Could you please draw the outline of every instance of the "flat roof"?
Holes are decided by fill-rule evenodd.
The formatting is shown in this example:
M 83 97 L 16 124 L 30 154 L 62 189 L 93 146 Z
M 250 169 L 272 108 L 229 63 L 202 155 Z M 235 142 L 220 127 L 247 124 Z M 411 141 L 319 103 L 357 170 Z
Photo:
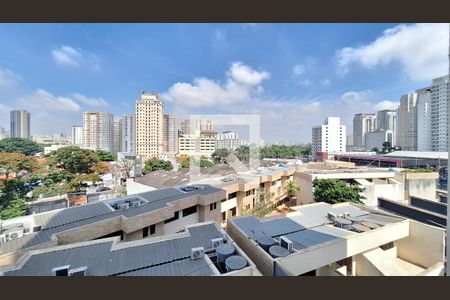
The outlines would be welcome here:
M 23 265 L 13 267 L 17 269 L 4 272 L 6 276 L 51 276 L 53 268 L 68 265 L 71 269 L 83 267 L 87 267 L 87 274 L 93 276 L 112 276 L 116 275 L 125 276 L 208 276 L 218 274 L 216 267 L 211 261 L 204 258 L 194 260 L 190 258 L 192 248 L 203 247 L 208 252 L 213 252 L 211 239 L 225 237 L 229 240 L 231 239 L 215 223 L 209 222 L 187 227 L 186 232 L 174 235 L 167 239 L 155 238 L 149 238 L 141 240 L 128 242 L 118 242 L 118 238 L 109 238 L 64 246 L 60 246 L 48 249 L 33 251 L 24 259 Z
M 357 206 L 348 203 L 333 205 L 321 202 L 302 206 L 292 207 L 296 212 L 290 213 L 283 217 L 269 218 L 265 218 L 261 219 L 253 216 L 238 217 L 230 220 L 250 238 L 256 241 L 263 237 L 269 237 L 279 241 L 281 236 L 285 236 L 293 242 L 293 246 L 295 250 L 301 250 L 334 240 L 338 240 L 351 235 L 357 235 L 357 232 L 337 227 L 331 224 L 327 216 L 328 212 L 336 214 L 350 213 L 351 217 L 361 222 L 367 222 L 374 223 L 381 226 L 402 221 L 404 218 L 397 217 L 374 213 Z
M 194 190 L 189 192 L 184 192 L 177 188 L 169 188 L 131 195 L 83 205 L 17 218 L 17 222 L 25 223 L 27 218 L 32 218 L 34 222 L 35 226 L 41 226 L 41 231 L 35 233 L 27 234 L 20 238 L 10 240 L 0 245 L 0 255 L 26 249 L 41 244 L 49 242 L 54 234 L 108 219 L 121 216 L 126 218 L 130 218 L 166 207 L 171 203 L 193 195 L 206 195 L 222 191 L 222 189 L 207 185 L 203 185 L 205 189 Z M 116 210 L 111 207 L 111 203 L 137 199 L 143 201 L 142 205 L 124 210 Z M 5 221 L 9 224 L 13 223 L 14 219 Z
M 443 159 L 448 160 L 448 152 L 442 152 L 422 151 L 393 151 L 395 152 L 388 153 L 383 156 L 388 157 L 399 157 L 414 158 L 435 159 Z

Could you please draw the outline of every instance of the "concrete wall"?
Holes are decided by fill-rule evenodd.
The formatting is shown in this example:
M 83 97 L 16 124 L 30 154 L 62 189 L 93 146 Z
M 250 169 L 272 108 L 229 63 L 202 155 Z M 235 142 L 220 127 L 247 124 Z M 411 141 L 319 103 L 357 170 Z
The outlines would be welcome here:
M 199 216 L 198 212 L 194 214 L 189 215 L 185 217 L 182 217 L 182 211 L 180 211 L 179 214 L 179 219 L 176 220 L 166 224 L 164 224 L 164 234 L 171 234 L 176 233 L 180 231 L 186 227 L 188 225 L 194 224 L 199 222 Z
M 344 275 L 327 265 L 317 269 L 316 272 L 316 276 L 344 276 Z M 345 266 L 344 267 L 345 269 Z
M 444 250 L 445 248 L 445 230 L 440 228 L 424 224 L 416 221 L 410 220 L 409 232 L 409 236 L 397 241 L 398 258 L 411 262 L 424 268 L 428 268 L 438 262 L 444 262 L 445 254 Z
M 134 181 L 134 179 L 130 178 L 128 178 L 126 182 L 127 195 L 131 195 L 141 193 L 150 191 L 157 190 L 157 188 L 142 184 Z

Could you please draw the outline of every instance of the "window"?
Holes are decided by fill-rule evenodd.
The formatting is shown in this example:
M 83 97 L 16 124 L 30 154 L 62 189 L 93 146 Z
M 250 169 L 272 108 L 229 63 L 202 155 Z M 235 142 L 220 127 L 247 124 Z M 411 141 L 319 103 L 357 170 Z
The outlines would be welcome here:
M 245 192 L 247 193 L 244 195 L 248 196 L 253 195 L 255 190 L 253 189 Z
M 228 199 L 232 199 L 236 197 L 237 196 L 237 192 L 233 192 L 235 193 L 232 193 L 228 195 Z
M 155 233 L 155 224 L 154 224 L 149 227 L 150 231 L 150 235 L 156 234 Z
M 232 216 L 235 216 L 236 214 L 236 207 L 235 207 L 231 209 Z
M 245 209 L 248 210 L 250 209 L 251 205 L 249 204 L 245 206 Z
M 225 221 L 226 219 L 226 212 L 222 212 L 222 221 Z
M 215 202 L 213 203 L 211 203 L 210 206 L 210 211 L 215 210 L 217 207 L 217 203 Z
M 147 237 L 149 234 L 149 227 L 145 227 L 141 230 L 143 230 L 143 238 Z
M 164 221 L 165 224 L 169 223 L 178 219 L 179 217 L 179 212 L 177 212 L 179 211 L 175 212 L 174 217 L 171 218 Z
M 185 209 L 183 209 L 182 213 L 183 217 L 185 217 L 189 215 L 193 214 L 197 212 L 197 205 L 196 205 Z

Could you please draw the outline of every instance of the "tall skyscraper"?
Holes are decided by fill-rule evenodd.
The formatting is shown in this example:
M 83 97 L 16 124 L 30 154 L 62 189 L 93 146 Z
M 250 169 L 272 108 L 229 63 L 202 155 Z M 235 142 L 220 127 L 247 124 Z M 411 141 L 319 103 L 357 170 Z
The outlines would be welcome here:
M 143 161 L 156 157 L 157 159 L 162 155 L 163 151 L 163 103 L 158 97 L 156 93 L 148 93 L 142 92 L 141 98 L 136 101 L 136 153 L 142 157 Z
M 431 151 L 437 151 L 448 152 L 448 112 L 449 90 L 449 76 L 448 75 L 433 79 L 431 87 Z
M 431 111 L 431 88 L 430 87 L 422 89 L 416 91 L 418 95 L 417 108 L 417 151 L 432 151 L 432 129 L 431 124 L 432 118 Z
M 371 113 L 360 113 L 355 115 L 353 121 L 353 147 L 365 147 L 365 137 L 366 133 L 375 131 L 376 127 L 376 118 L 375 114 Z
M 76 126 L 72 126 L 71 135 L 71 141 L 73 145 L 78 146 L 82 146 L 83 144 L 83 126 L 82 126 L 74 125 Z
M 18 138 L 31 139 L 30 128 L 30 113 L 29 113 L 25 110 L 14 110 L 10 112 L 10 137 L 13 138 Z
M 113 145 L 114 119 L 112 113 L 102 112 L 83 112 L 83 146 L 86 147 L 92 148 L 96 150 L 102 150 L 106 151 L 113 152 Z
M 317 152 L 342 152 L 346 151 L 346 125 L 341 125 L 339 117 L 327 117 L 323 125 L 312 127 L 312 141 L 313 155 Z
M 391 130 L 392 132 L 392 137 L 391 141 L 392 145 L 393 146 L 397 144 L 396 135 L 397 117 L 397 113 L 396 109 L 385 109 L 387 110 L 382 110 L 377 112 L 376 121 L 376 130 L 379 131 L 386 131 Z
M 400 146 L 402 150 L 409 151 L 417 151 L 417 105 L 418 93 L 412 92 L 401 96 L 399 108 L 397 110 L 397 142 L 398 146 Z
M 164 154 L 171 155 L 176 155 L 178 152 L 178 147 L 180 131 L 180 120 L 173 116 L 165 114 L 163 117 L 163 150 Z
M 114 120 L 113 127 L 113 153 L 116 154 L 119 152 L 122 152 L 122 119 L 116 119 L 118 120 Z
M 122 142 L 121 151 L 124 152 L 134 154 L 136 153 L 136 147 L 135 149 L 136 141 L 136 118 L 135 114 L 127 114 L 122 117 L 121 128 L 121 135 L 122 133 L 121 144 Z

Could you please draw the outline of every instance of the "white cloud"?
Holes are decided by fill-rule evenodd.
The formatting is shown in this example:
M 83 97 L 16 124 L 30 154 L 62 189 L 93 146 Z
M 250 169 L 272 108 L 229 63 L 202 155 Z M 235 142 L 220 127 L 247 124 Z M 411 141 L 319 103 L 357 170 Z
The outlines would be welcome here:
M 178 82 L 171 86 L 168 90 L 160 96 L 166 100 L 182 106 L 195 107 L 203 107 L 221 105 L 227 105 L 244 101 L 249 100 L 251 96 L 262 92 L 261 82 L 266 79 L 270 78 L 270 73 L 265 71 L 257 71 L 246 65 L 240 62 L 233 62 L 226 73 L 227 79 L 226 83 L 221 83 L 205 78 L 196 78 L 193 83 Z
M 73 99 L 84 104 L 86 104 L 92 106 L 109 106 L 109 103 L 105 100 L 102 98 L 93 98 L 87 97 L 83 95 L 78 93 L 75 93 L 70 96 L 73 98 Z
M 18 84 L 21 79 L 21 77 L 10 70 L 8 69 L 4 69 L 0 68 L 0 87 L 9 87 L 18 85 Z
M 63 97 L 55 96 L 49 92 L 42 89 L 39 89 L 30 95 L 24 96 L 19 99 L 17 102 L 27 109 L 33 109 L 37 111 L 50 113 L 53 112 L 77 112 L 81 109 L 79 105 L 72 99 L 67 97 Z
M 353 91 L 345 92 L 340 98 L 340 99 L 343 104 L 350 105 L 355 105 L 365 103 L 367 103 L 373 95 L 372 91 L 368 90 L 366 91 Z
M 412 80 L 419 81 L 431 80 L 432 78 L 444 75 L 448 73 L 448 24 L 414 24 L 412 25 L 400 25 L 384 31 L 376 40 L 368 44 L 357 47 L 347 47 L 342 49 L 337 52 L 338 64 L 338 74 L 344 74 L 349 71 L 352 64 L 358 64 L 368 69 L 393 63 L 399 63 L 403 66 L 403 70 Z
M 97 71 L 101 69 L 98 57 L 81 49 L 76 49 L 70 46 L 64 45 L 60 47 L 51 51 L 54 62 L 59 65 L 64 67 L 79 68 L 77 67 L 87 66 Z
M 399 102 L 394 102 L 386 100 L 384 101 L 382 101 L 376 104 L 374 107 L 376 111 L 388 109 L 397 109 L 399 105 Z
M 294 76 L 299 76 L 303 74 L 304 74 L 304 73 L 306 69 L 306 67 L 304 65 L 298 64 L 294 66 L 292 72 Z

